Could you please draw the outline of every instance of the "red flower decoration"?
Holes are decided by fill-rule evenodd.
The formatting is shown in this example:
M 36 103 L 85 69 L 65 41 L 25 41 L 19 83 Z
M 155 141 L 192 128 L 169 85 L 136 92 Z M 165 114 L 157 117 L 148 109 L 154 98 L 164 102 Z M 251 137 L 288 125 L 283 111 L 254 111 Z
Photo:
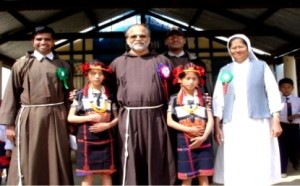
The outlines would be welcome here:
M 204 68 L 200 66 L 196 66 L 195 69 L 199 72 L 197 73 L 201 76 L 199 77 L 203 77 L 205 74 L 205 69 Z
M 109 73 L 112 73 L 113 70 L 112 70 L 111 66 L 109 66 L 106 71 Z
M 81 70 L 84 76 L 86 76 L 88 71 L 90 68 L 90 66 L 88 62 L 85 62 L 81 64 Z
M 173 84 L 177 84 L 178 82 L 179 75 L 185 71 L 183 71 L 184 69 L 182 65 L 181 66 L 175 67 L 172 72 L 173 76 Z

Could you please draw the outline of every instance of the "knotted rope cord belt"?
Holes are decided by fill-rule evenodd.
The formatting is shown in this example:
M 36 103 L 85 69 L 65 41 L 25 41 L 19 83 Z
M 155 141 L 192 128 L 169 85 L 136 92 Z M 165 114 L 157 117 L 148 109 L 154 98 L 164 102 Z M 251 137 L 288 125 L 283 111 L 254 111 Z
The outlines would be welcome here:
M 161 105 L 153 106 L 137 107 L 129 107 L 125 106 L 123 107 L 127 109 L 126 124 L 125 138 L 124 149 L 124 157 L 123 174 L 123 178 L 122 185 L 125 186 L 126 172 L 127 165 L 128 151 L 128 146 L 129 130 L 129 121 L 130 111 L 133 110 L 149 109 L 153 109 L 162 107 L 163 105 L 162 103 Z
M 20 113 L 17 121 L 17 125 L 18 131 L 17 135 L 18 141 L 17 155 L 18 167 L 18 171 L 19 181 L 18 185 L 22 185 L 22 180 L 23 176 L 21 170 L 21 163 L 20 150 L 21 152 L 20 147 L 20 124 L 21 126 L 20 122 L 21 116 L 24 109 L 24 108 L 33 107 L 42 107 L 55 106 L 64 104 L 64 102 L 61 102 L 57 103 L 46 104 L 34 105 L 21 105 Z

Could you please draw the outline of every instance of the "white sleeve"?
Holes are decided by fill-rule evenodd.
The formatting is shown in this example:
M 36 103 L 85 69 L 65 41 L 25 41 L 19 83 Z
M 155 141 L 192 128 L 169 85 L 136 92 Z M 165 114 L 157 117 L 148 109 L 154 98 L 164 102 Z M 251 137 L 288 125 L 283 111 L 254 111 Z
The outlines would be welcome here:
M 215 116 L 221 119 L 223 118 L 224 101 L 223 87 L 222 83 L 219 79 L 219 76 L 218 78 L 215 85 L 213 97 L 212 103 L 213 105 L 213 112 L 214 116 Z
M 5 142 L 6 136 L 6 126 L 2 124 L 0 124 L 0 141 L 1 141 Z
M 14 144 L 8 139 L 6 139 L 4 149 L 7 150 L 12 150 L 14 146 Z
M 268 99 L 269 104 L 269 108 L 271 113 L 279 111 L 283 108 L 284 104 L 284 103 L 281 102 L 281 95 L 279 90 L 278 85 L 275 78 L 273 73 L 268 65 L 266 65 L 264 76 L 266 91 Z

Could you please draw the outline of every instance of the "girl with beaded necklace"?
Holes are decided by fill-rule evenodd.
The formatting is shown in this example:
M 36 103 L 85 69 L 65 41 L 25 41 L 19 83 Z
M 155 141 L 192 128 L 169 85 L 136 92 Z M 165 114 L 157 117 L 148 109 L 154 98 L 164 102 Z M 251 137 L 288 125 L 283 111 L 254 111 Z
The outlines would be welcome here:
M 77 91 L 69 112 L 68 119 L 69 122 L 75 124 L 78 130 L 77 135 L 76 170 L 77 176 L 84 176 L 80 185 L 92 185 L 95 176 L 100 175 L 102 185 L 112 185 L 112 179 L 111 175 L 116 171 L 116 167 L 114 157 L 114 133 L 112 129 L 118 122 L 116 106 L 112 103 L 110 94 L 107 87 L 104 85 L 104 81 L 108 76 L 108 74 L 112 71 L 101 62 L 96 60 L 91 62 L 86 62 L 82 64 L 81 68 L 83 75 L 87 77 L 88 81 L 84 87 L 81 90 Z
M 177 160 L 178 174 L 177 172 L 178 179 L 182 180 L 182 185 L 192 185 L 192 178 L 198 178 L 199 185 L 209 185 L 208 176 L 213 176 L 213 155 L 211 139 L 211 134 L 213 127 L 213 117 L 210 105 L 205 103 L 204 99 L 204 95 L 197 86 L 203 86 L 203 83 L 200 78 L 205 73 L 203 68 L 192 63 L 189 63 L 184 66 L 180 66 L 173 69 L 173 77 L 175 77 L 173 83 L 178 83 L 182 86 L 177 95 L 171 96 L 167 116 L 167 120 L 168 126 L 177 130 Z

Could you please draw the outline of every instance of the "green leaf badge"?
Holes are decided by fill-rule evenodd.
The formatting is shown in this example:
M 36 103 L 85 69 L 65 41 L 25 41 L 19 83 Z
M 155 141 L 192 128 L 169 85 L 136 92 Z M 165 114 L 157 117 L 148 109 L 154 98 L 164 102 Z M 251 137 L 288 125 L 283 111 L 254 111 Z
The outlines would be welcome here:
M 233 78 L 233 74 L 230 72 L 222 72 L 220 76 L 220 79 L 222 83 L 227 83 L 231 82 Z
M 233 78 L 233 74 L 230 72 L 222 72 L 220 76 L 220 79 L 223 85 L 223 91 L 224 95 L 227 94 L 228 84 L 229 83 L 231 82 Z
M 68 73 L 66 69 L 62 67 L 60 67 L 56 70 L 58 71 L 56 72 L 58 77 L 62 82 L 63 80 L 63 82 L 65 89 L 69 89 L 68 82 L 67 83 L 68 77 Z

